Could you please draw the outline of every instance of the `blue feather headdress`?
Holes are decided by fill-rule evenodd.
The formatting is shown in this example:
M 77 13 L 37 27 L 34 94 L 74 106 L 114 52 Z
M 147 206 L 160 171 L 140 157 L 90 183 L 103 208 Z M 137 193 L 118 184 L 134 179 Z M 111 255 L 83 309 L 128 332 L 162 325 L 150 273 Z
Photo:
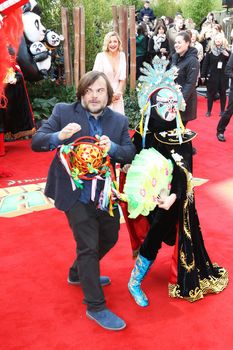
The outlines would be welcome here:
M 151 104 L 150 99 L 153 93 L 163 88 L 168 88 L 177 94 L 178 108 L 179 110 L 184 111 L 186 105 L 182 94 L 179 85 L 174 81 L 178 74 L 178 68 L 174 66 L 167 70 L 167 68 L 169 61 L 163 58 L 159 58 L 158 56 L 155 56 L 152 61 L 152 65 L 145 62 L 143 64 L 144 67 L 141 70 L 142 74 L 139 78 L 139 83 L 137 88 L 138 94 L 138 102 L 140 109 L 141 116 L 140 127 L 140 132 L 142 136 L 143 148 L 145 147 L 145 139 L 148 128 L 149 121 L 151 109 Z M 181 135 L 185 129 L 183 125 L 181 119 L 179 111 L 176 117 L 176 123 L 179 136 L 179 142 L 182 143 L 182 139 Z

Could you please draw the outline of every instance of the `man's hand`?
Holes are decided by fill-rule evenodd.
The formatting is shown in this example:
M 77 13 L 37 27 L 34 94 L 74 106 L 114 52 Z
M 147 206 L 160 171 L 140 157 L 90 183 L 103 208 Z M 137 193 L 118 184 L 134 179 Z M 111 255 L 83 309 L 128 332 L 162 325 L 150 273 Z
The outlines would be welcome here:
M 111 141 L 108 136 L 104 135 L 103 134 L 100 138 L 97 134 L 96 137 L 99 141 L 99 146 L 107 152 L 110 150 L 111 146 Z
M 58 139 L 61 141 L 68 139 L 74 135 L 76 133 L 81 130 L 81 126 L 79 124 L 75 123 L 69 123 L 60 131 L 58 135 Z

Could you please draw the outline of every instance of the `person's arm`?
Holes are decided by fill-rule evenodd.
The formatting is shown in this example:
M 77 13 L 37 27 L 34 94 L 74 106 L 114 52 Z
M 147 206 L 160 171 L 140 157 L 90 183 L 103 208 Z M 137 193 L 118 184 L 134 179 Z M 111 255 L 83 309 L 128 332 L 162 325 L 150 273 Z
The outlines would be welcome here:
M 154 40 L 152 36 L 149 40 L 148 45 L 148 52 L 151 57 L 153 57 L 155 55 L 154 44 Z
M 120 163 L 124 165 L 124 164 L 131 163 L 136 153 L 136 149 L 130 138 L 128 126 L 128 118 L 124 117 L 122 129 L 121 134 L 121 139 L 118 143 L 111 140 L 111 144 L 109 152 L 110 157 L 112 158 L 114 162 Z
M 195 57 L 187 67 L 186 76 L 187 77 L 186 82 L 181 88 L 181 89 L 185 102 L 187 102 L 187 101 L 193 92 L 196 88 L 197 80 L 198 78 L 200 65 L 198 60 Z
M 114 98 L 117 100 L 118 99 L 124 94 L 126 78 L 126 60 L 125 55 L 122 51 L 120 54 L 121 55 L 120 62 L 120 67 L 119 84 L 117 90 L 114 94 Z
M 149 16 L 150 20 L 154 20 L 156 18 L 152 9 L 150 9 L 149 14 Z
M 201 62 L 203 58 L 204 54 L 203 50 L 203 46 L 200 44 L 198 52 L 198 58 L 199 62 Z
M 57 104 L 54 108 L 52 114 L 49 119 L 45 122 L 32 138 L 32 150 L 38 152 L 49 151 L 53 150 L 58 146 L 64 143 L 64 141 L 68 139 L 72 136 L 77 132 L 81 130 L 81 126 L 76 123 L 69 123 L 62 128 L 61 121 L 62 114 L 61 107 L 62 104 Z
M 210 53 L 209 55 L 208 51 L 204 57 L 202 67 L 201 73 L 201 77 L 205 79 L 207 78 L 207 74 L 209 70 L 210 60 Z
M 230 78 L 233 78 L 233 54 L 231 54 L 227 64 L 225 68 L 225 75 Z

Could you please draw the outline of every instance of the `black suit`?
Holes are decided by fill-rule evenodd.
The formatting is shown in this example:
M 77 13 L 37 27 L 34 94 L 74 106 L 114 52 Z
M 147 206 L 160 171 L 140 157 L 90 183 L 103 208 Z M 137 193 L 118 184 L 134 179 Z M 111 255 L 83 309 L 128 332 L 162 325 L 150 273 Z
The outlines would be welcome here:
M 197 96 L 196 87 L 199 71 L 200 65 L 197 56 L 197 49 L 193 47 L 189 47 L 185 54 L 182 56 L 176 53 L 172 55 L 172 66 L 176 66 L 178 69 L 178 75 L 174 82 L 181 86 L 181 91 L 183 95 L 186 105 L 185 111 L 181 112 L 181 117 L 184 124 L 187 125 L 188 122 L 197 118 Z
M 231 79 L 230 90 L 228 98 L 228 104 L 226 109 L 222 115 L 217 126 L 217 131 L 218 135 L 220 133 L 224 134 L 225 130 L 231 119 L 233 114 L 233 54 L 231 54 L 225 69 L 225 75 Z
M 95 204 L 92 202 L 85 204 L 79 201 L 81 190 L 79 189 L 72 190 L 70 179 L 59 159 L 57 155 L 55 155 L 49 170 L 45 193 L 49 197 L 55 199 L 55 206 L 59 209 L 65 211 L 67 217 L 77 243 L 77 257 L 70 271 L 76 270 L 82 286 L 88 310 L 98 311 L 105 308 L 105 301 L 102 289 L 99 280 L 100 273 L 99 268 L 99 260 L 111 249 L 118 239 L 119 223 L 119 213 L 118 209 L 114 210 L 114 217 L 111 217 L 107 212 L 97 209 Z M 51 136 L 65 127 L 68 123 L 79 123 L 82 129 L 64 142 L 66 144 L 70 143 L 80 137 L 90 135 L 90 127 L 86 110 L 78 102 L 70 104 L 59 103 L 55 107 L 51 116 L 42 126 L 33 137 L 32 142 L 32 149 L 35 151 L 49 151 L 51 148 Z M 131 141 L 128 131 L 128 120 L 125 116 L 113 111 L 107 107 L 104 112 L 101 118 L 102 135 L 107 135 L 117 146 L 113 156 L 111 158 L 111 163 L 130 163 L 135 155 L 135 148 Z

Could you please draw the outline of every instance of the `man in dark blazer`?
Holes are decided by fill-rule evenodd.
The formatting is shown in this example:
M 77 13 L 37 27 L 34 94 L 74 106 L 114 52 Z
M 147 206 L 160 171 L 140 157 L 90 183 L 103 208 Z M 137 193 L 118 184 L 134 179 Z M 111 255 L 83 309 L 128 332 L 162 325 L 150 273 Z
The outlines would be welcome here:
M 226 129 L 228 124 L 229 124 L 233 114 L 233 54 L 232 52 L 225 68 L 225 75 L 229 78 L 231 79 L 230 85 L 230 89 L 228 99 L 228 104 L 219 121 L 217 127 L 217 137 L 220 142 L 225 142 L 226 140 L 224 133 Z
M 48 197 L 54 199 L 56 208 L 65 212 L 77 244 L 77 256 L 69 272 L 68 282 L 72 284 L 81 284 L 84 295 L 84 301 L 87 305 L 87 317 L 95 321 L 104 328 L 112 330 L 119 330 L 125 328 L 125 322 L 106 307 L 102 286 L 110 283 L 110 279 L 105 276 L 100 276 L 100 260 L 117 242 L 120 225 L 120 217 L 118 207 L 114 211 L 114 216 L 110 216 L 108 212 L 98 209 L 98 201 L 105 182 L 98 179 L 94 200 L 91 194 L 91 181 L 84 181 L 82 189 L 78 188 L 72 189 L 70 178 L 61 162 L 56 154 L 50 167 L 45 192 Z M 113 111 L 107 106 L 111 104 L 113 93 L 110 83 L 104 73 L 93 71 L 85 74 L 80 80 L 77 92 L 77 102 L 69 104 L 59 102 L 54 108 L 51 116 L 42 126 L 32 138 L 32 150 L 37 151 L 47 151 L 55 149 L 62 144 L 68 144 L 83 136 L 99 137 L 99 146 L 107 150 L 113 165 L 117 162 L 122 164 L 131 163 L 135 153 L 135 148 L 131 141 L 128 131 L 128 119 L 123 115 Z

